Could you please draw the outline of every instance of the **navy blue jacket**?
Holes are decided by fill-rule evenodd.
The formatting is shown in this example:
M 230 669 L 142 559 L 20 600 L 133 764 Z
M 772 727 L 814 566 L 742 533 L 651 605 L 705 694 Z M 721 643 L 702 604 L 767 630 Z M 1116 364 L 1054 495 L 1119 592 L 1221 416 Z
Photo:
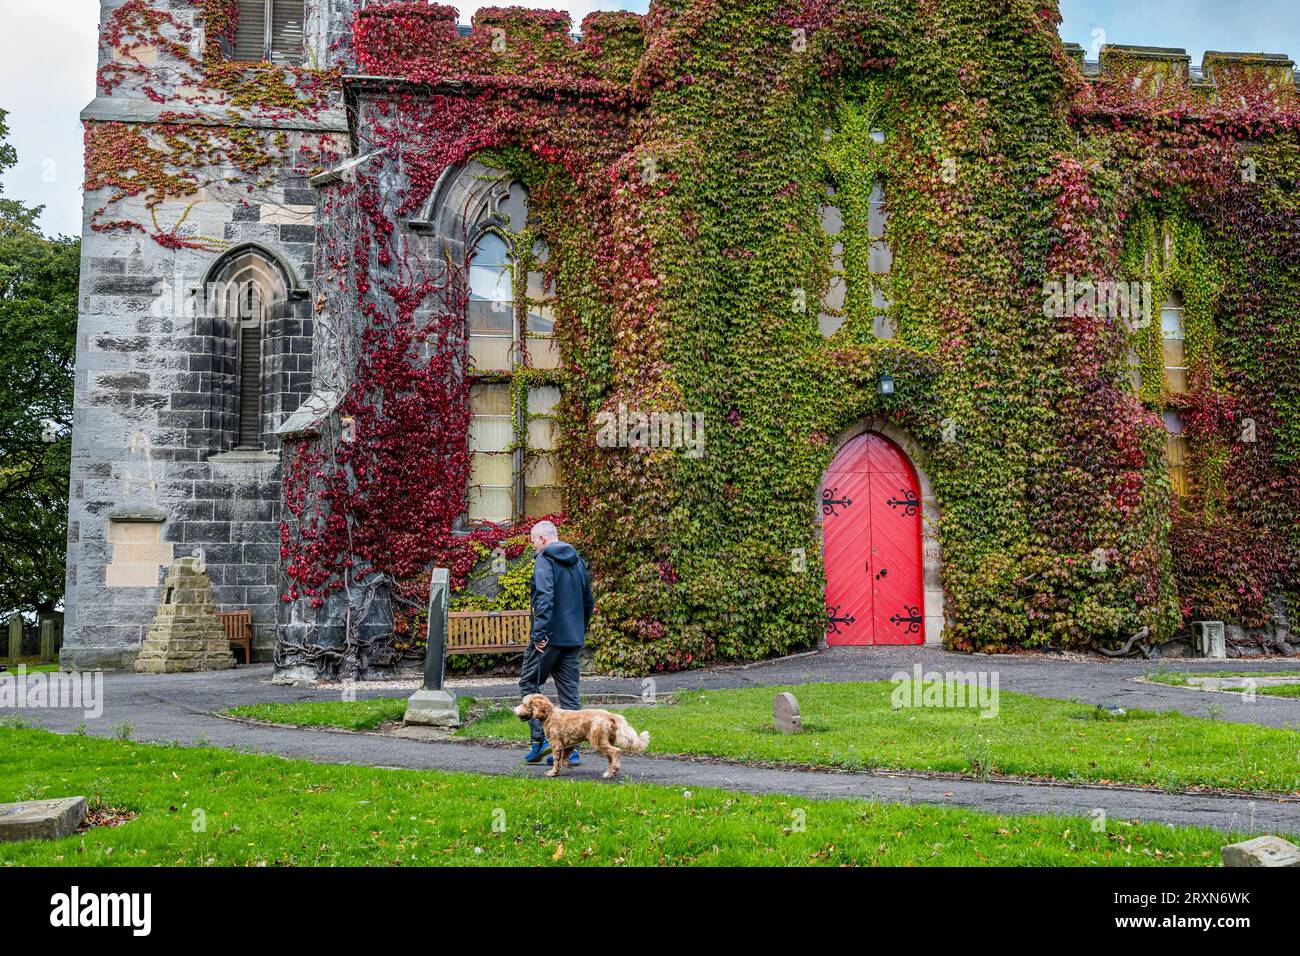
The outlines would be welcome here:
M 530 586 L 532 614 L 532 641 L 549 640 L 549 647 L 581 647 L 594 604 L 586 565 L 576 550 L 566 542 L 556 541 L 547 546 L 536 558 Z

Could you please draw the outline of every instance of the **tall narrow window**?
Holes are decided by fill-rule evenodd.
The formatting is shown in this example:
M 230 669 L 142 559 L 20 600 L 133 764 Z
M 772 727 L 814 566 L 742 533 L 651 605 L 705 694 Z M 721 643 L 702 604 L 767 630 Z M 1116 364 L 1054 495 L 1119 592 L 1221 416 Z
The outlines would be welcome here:
M 562 366 L 559 345 L 554 336 L 554 291 L 545 271 L 550 251 L 543 239 L 527 244 L 527 192 L 519 183 L 512 183 L 498 194 L 488 229 L 480 233 L 469 260 L 469 299 L 467 307 L 467 352 L 471 410 L 470 445 L 472 464 L 466 517 L 471 522 L 504 523 L 521 516 L 538 517 L 562 510 L 562 486 L 556 453 L 559 432 L 555 414 L 561 395 L 558 384 L 531 382 L 526 390 L 519 387 L 515 377 L 522 369 L 557 370 Z
M 829 337 L 844 323 L 844 310 L 847 288 L 844 263 L 843 220 L 840 208 L 834 204 L 835 192 L 834 187 L 827 187 L 827 203 L 821 207 L 820 214 L 822 229 L 832 240 L 831 259 L 831 276 L 825 293 L 822 298 L 819 316 L 819 327 L 823 335 Z
M 531 516 L 540 516 L 561 510 L 562 506 L 559 469 L 555 454 L 558 432 L 554 414 L 560 399 L 560 389 L 554 386 L 542 386 L 529 389 L 527 402 L 528 430 L 530 453 L 523 479 L 525 491 L 525 513 Z
M 872 276 L 872 300 L 873 332 L 878 338 L 889 339 L 894 337 L 895 327 L 890 307 L 891 303 L 884 291 L 892 265 L 892 251 L 885 237 L 888 215 L 882 186 L 877 182 L 870 195 L 868 212 L 869 270 Z
M 517 365 L 513 266 L 506 240 L 496 232 L 488 232 L 481 237 L 470 262 L 469 273 L 470 298 L 468 303 L 467 326 L 470 365 L 478 372 L 509 371 Z
M 219 339 L 225 343 L 221 355 L 214 357 L 213 373 L 229 385 L 215 387 L 224 393 L 223 405 L 230 437 L 222 446 L 249 450 L 261 448 L 264 336 L 268 320 L 276 309 L 283 307 L 288 295 L 288 287 L 283 271 L 259 250 L 247 248 L 231 252 L 218 263 L 205 290 L 206 318 L 220 325 Z
M 1129 346 L 1126 350 L 1126 363 L 1130 384 L 1134 393 L 1139 393 L 1141 390 L 1142 380 L 1141 361 L 1136 347 Z
M 1187 493 L 1186 458 L 1188 450 L 1188 442 L 1184 432 L 1184 425 L 1182 415 L 1174 411 L 1166 411 L 1163 416 L 1167 433 L 1166 444 L 1166 455 L 1173 494 L 1180 497 Z
M 1172 393 L 1184 393 L 1188 390 L 1185 345 L 1184 311 L 1182 299 L 1175 293 L 1169 297 L 1161 307 L 1161 317 L 1163 349 L 1164 383 L 1166 389 Z
M 237 15 L 233 40 L 227 47 L 229 58 L 241 61 L 268 61 L 279 64 L 291 65 L 301 63 L 303 56 L 305 0 L 236 0 Z
M 483 383 L 470 386 L 470 402 L 472 415 L 469 436 L 472 465 L 467 510 L 469 518 L 474 521 L 507 522 L 513 515 L 514 457 L 510 450 L 514 439 L 515 412 L 512 386 L 508 383 Z
M 527 273 L 526 301 L 527 317 L 527 348 L 531 365 L 535 368 L 555 369 L 560 367 L 560 356 L 558 344 L 554 338 L 553 290 L 547 281 L 544 269 L 549 253 L 548 247 L 544 241 L 538 240 L 532 250 L 535 267 Z
M 238 407 L 237 448 L 256 449 L 261 447 L 261 402 L 262 336 L 266 315 L 262 300 L 262 290 L 256 285 L 250 282 L 243 294 L 246 298 L 246 310 L 242 315 L 257 316 L 255 321 L 241 320 L 238 356 L 239 370 L 239 402 Z

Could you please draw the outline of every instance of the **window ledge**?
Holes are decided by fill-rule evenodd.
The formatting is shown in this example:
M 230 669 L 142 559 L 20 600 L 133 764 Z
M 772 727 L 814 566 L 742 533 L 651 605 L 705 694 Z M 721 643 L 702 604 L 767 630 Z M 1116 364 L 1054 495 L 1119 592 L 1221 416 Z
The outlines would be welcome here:
M 235 449 L 230 451 L 213 454 L 208 457 L 208 462 L 217 464 L 264 463 L 273 463 L 279 461 L 279 455 L 260 449 Z
M 137 506 L 123 506 L 112 509 L 107 516 L 110 521 L 124 523 L 160 523 L 165 521 L 169 515 L 161 508 L 145 505 Z

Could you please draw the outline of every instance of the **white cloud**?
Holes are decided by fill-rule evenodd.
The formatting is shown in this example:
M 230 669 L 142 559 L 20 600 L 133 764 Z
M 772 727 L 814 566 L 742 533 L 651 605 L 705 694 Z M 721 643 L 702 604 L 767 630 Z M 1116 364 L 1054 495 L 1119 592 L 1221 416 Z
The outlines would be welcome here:
M 82 129 L 78 113 L 94 97 L 99 5 L 97 0 L 44 0 L 38 4 L 19 0 L 0 0 L 4 4 L 3 28 L 0 32 L 0 107 L 9 111 L 10 142 L 18 151 L 19 164 L 4 177 L 4 196 L 46 207 L 41 223 L 46 232 L 79 235 L 81 230 Z

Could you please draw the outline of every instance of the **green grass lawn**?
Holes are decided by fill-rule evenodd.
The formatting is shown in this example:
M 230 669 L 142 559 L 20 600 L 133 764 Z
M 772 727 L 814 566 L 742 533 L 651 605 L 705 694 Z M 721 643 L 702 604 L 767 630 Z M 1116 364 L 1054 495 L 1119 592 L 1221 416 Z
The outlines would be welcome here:
M 1107 830 L 1094 833 L 1088 818 L 1012 817 L 941 808 L 738 795 L 715 790 L 536 779 L 532 770 L 516 778 L 314 764 L 215 749 L 164 746 L 0 726 L 0 802 L 84 793 L 94 803 L 139 814 L 119 827 L 98 828 L 54 842 L 0 843 L 0 865 L 574 865 L 1217 865 L 1220 846 L 1242 838 L 1202 829 L 1107 822 Z
M 1145 675 L 1147 680 L 1168 685 L 1183 686 L 1190 684 L 1189 678 L 1194 677 L 1300 677 L 1300 668 L 1288 670 L 1266 671 L 1212 671 L 1178 672 L 1157 671 Z
M 1159 672 L 1147 675 L 1150 681 L 1175 686 L 1193 686 L 1189 678 L 1196 677 L 1300 677 L 1300 669 L 1285 671 L 1225 671 L 1203 672 Z M 1263 685 L 1254 687 L 1254 694 L 1261 695 L 1292 698 L 1300 696 L 1300 684 L 1285 684 L 1281 685 Z M 1242 693 L 1241 689 L 1226 689 L 1220 692 L 1233 693 Z
M 353 730 L 375 729 L 385 722 L 401 720 L 404 716 L 408 698 L 404 696 L 364 699 L 352 702 L 334 701 L 281 704 L 274 703 L 233 707 L 224 712 L 229 715 L 270 722 L 306 726 L 330 726 Z M 469 697 L 457 697 L 462 721 L 466 716 L 474 700 Z
M 1124 783 L 1178 789 L 1200 786 L 1280 793 L 1300 792 L 1300 733 L 1171 713 L 1128 711 L 1123 717 L 1101 716 L 1093 706 L 1002 691 L 998 716 L 984 719 L 974 710 L 931 708 L 893 710 L 890 704 L 892 682 L 806 684 L 798 687 L 689 692 L 676 695 L 676 704 L 625 711 L 635 728 L 652 732 L 652 752 L 708 755 L 734 759 L 843 768 L 941 771 L 973 775 L 1012 775 L 1072 781 Z M 377 713 L 386 705 L 369 702 L 262 705 L 253 716 L 277 722 L 357 726 L 361 704 Z M 464 737 L 526 740 L 527 728 L 505 706 L 494 706 L 482 718 L 457 732 Z M 780 735 L 771 727 L 771 699 L 782 689 L 792 690 L 800 701 L 806 732 L 795 736 Z M 405 698 L 391 698 L 389 704 L 399 717 Z
M 650 730 L 653 751 L 855 769 L 881 768 L 1027 776 L 1070 781 L 1129 783 L 1175 789 L 1202 786 L 1285 793 L 1300 792 L 1300 732 L 1165 713 L 1129 711 L 1122 717 L 1100 716 L 1093 706 L 1002 691 L 998 716 L 983 719 L 976 710 L 949 708 L 890 708 L 891 681 L 689 692 L 676 695 L 677 704 L 624 711 L 636 730 Z M 790 689 L 799 701 L 806 732 L 787 736 L 772 730 L 771 701 L 777 691 Z M 527 729 L 507 710 L 495 710 L 460 732 L 463 736 L 523 738 Z
M 33 659 L 21 661 L 17 664 L 11 663 L 6 663 L 7 671 L 0 671 L 0 673 L 7 673 L 16 676 L 19 666 L 23 666 L 26 673 L 42 673 L 55 672 L 59 670 L 60 666 L 57 662 L 51 663 L 40 663 L 37 658 L 31 658 Z

